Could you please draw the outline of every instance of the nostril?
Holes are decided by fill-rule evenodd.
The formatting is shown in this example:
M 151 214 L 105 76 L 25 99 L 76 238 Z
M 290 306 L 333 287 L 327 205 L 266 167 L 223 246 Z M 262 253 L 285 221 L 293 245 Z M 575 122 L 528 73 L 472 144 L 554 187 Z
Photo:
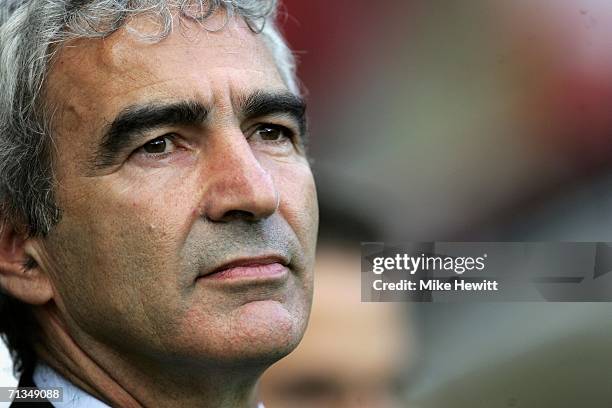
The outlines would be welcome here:
M 252 213 L 248 211 L 240 210 L 230 210 L 223 214 L 221 221 L 244 220 L 249 221 L 253 221 L 257 219 L 257 217 Z

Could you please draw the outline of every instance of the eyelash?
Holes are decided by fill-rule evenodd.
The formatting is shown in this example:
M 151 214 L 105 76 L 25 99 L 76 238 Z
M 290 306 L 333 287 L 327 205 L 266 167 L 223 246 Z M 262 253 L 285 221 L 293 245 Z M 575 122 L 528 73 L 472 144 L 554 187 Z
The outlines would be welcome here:
M 254 127 L 254 131 L 246 138 L 249 139 L 255 135 L 259 131 L 265 129 L 271 129 L 276 130 L 281 132 L 285 135 L 285 139 L 292 142 L 295 142 L 296 136 L 296 132 L 290 128 L 286 126 L 278 124 L 270 123 L 259 123 Z M 285 142 L 285 140 L 268 140 L 270 141 L 265 141 L 266 143 L 281 144 Z
M 160 160 L 172 155 L 176 149 L 180 148 L 177 144 L 177 140 L 180 136 L 175 133 L 168 133 L 149 140 L 137 149 L 134 153 L 140 153 L 148 158 Z M 280 132 L 286 137 L 280 140 L 261 140 L 268 144 L 275 144 L 279 145 L 289 141 L 295 144 L 296 135 L 297 133 L 289 127 L 283 125 L 271 123 L 260 123 L 255 125 L 251 134 L 247 135 L 247 140 L 254 136 L 259 131 L 266 129 L 272 129 Z M 160 141 L 162 140 L 169 140 L 175 148 L 174 150 L 166 152 L 156 153 L 146 152 L 146 146 L 156 141 Z
M 142 153 L 145 157 L 157 159 L 163 159 L 171 155 L 174 151 L 155 153 L 148 152 L 145 150 L 147 146 L 156 141 L 160 141 L 167 140 L 173 145 L 175 149 L 179 149 L 178 148 L 176 140 L 179 136 L 175 133 L 168 133 L 150 140 L 145 143 L 136 150 L 135 153 Z

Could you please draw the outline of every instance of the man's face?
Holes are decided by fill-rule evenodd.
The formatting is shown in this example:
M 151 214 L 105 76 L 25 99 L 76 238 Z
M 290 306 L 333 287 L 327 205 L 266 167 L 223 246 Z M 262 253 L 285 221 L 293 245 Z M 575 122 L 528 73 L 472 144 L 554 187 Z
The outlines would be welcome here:
M 59 311 L 73 337 L 87 350 L 93 343 L 143 361 L 230 364 L 275 360 L 295 347 L 302 335 L 308 317 L 312 286 L 312 267 L 318 219 L 315 188 L 310 168 L 300 145 L 302 136 L 299 100 L 290 94 L 260 36 L 253 34 L 242 20 L 234 19 L 222 30 L 210 34 L 194 23 L 175 21 L 175 32 L 159 43 L 144 42 L 124 28 L 103 40 L 78 40 L 61 49 L 51 70 L 46 95 L 50 104 L 58 108 L 54 121 L 56 156 L 57 200 L 63 212 L 61 221 L 41 244 L 42 267 L 50 274 Z M 151 23 L 138 17 L 129 24 L 146 29 Z M 221 26 L 225 16 L 214 16 L 206 25 Z

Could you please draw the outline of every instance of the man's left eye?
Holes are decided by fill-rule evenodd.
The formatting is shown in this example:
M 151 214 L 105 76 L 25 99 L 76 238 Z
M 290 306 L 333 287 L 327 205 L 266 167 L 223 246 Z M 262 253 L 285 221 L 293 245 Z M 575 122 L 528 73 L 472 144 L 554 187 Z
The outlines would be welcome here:
M 278 142 L 291 139 L 292 135 L 292 131 L 284 126 L 269 124 L 264 124 L 256 128 L 255 134 L 264 141 L 269 141 Z

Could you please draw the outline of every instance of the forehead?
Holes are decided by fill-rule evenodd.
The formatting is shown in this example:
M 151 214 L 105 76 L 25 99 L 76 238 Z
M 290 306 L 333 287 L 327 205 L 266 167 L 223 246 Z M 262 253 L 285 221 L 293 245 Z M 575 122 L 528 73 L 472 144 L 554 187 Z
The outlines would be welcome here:
M 222 30 L 208 32 L 197 23 L 185 20 L 175 21 L 175 30 L 167 37 L 154 43 L 145 41 L 133 31 L 145 33 L 155 24 L 149 19 L 137 16 L 131 22 L 105 39 L 77 39 L 62 47 L 57 54 L 50 71 L 47 86 L 47 98 L 51 105 L 57 107 L 63 130 L 77 130 L 86 118 L 89 122 L 104 118 L 108 120 L 125 106 L 155 100 L 183 99 L 198 100 L 211 105 L 228 102 L 228 98 L 240 96 L 233 94 L 259 89 L 286 89 L 269 50 L 260 35 L 253 33 L 241 18 L 231 19 Z M 222 26 L 226 17 L 218 14 L 210 18 L 209 26 Z

